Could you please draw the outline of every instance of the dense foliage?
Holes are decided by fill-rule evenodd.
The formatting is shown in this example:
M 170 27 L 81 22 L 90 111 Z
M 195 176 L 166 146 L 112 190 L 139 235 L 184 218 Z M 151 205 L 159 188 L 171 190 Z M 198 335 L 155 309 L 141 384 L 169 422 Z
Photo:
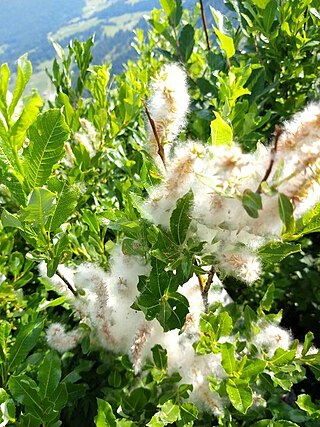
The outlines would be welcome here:
M 162 10 L 153 10 L 147 35 L 138 29 L 134 44 L 140 58 L 127 64 L 124 74 L 110 77 L 110 65 L 92 65 L 93 37 L 82 43 L 76 40 L 65 49 L 54 42 L 57 57 L 48 73 L 55 91 L 50 100 L 42 100 L 36 90 L 24 95 L 33 69 L 26 55 L 18 60 L 15 82 L 6 63 L 0 69 L 0 199 L 1 207 L 0 244 L 0 311 L 0 426 L 154 426 L 253 426 L 257 427 L 318 426 L 320 416 L 319 393 L 320 367 L 319 338 L 320 314 L 318 233 L 320 221 L 318 188 L 319 174 L 319 107 L 314 105 L 283 127 L 283 122 L 319 97 L 320 15 L 318 0 L 227 0 L 229 19 L 211 7 L 214 26 L 207 27 L 201 14 L 200 2 L 192 12 L 183 9 L 181 0 L 161 0 Z M 241 163 L 247 165 L 246 175 L 234 192 L 224 168 L 226 157 L 232 174 Z M 225 211 L 221 221 L 208 201 L 213 193 Z M 181 100 L 189 113 L 176 124 L 177 106 Z M 303 147 L 297 160 L 293 151 L 298 144 Z M 239 230 L 241 221 L 247 232 L 245 241 Z M 202 172 L 192 170 L 196 160 Z M 164 112 L 166 99 L 172 107 Z M 293 167 L 290 177 L 283 173 Z

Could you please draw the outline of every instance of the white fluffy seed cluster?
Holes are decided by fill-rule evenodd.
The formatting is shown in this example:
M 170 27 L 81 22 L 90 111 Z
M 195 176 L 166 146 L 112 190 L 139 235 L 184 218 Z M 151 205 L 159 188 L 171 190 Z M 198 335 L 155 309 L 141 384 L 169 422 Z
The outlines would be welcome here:
M 280 240 L 284 226 L 279 214 L 278 191 L 289 198 L 292 204 L 295 218 L 300 217 L 320 201 L 320 164 L 319 160 L 320 148 L 320 104 L 311 104 L 303 111 L 295 115 L 292 120 L 285 123 L 276 140 L 276 148 L 266 147 L 260 144 L 254 153 L 244 153 L 236 143 L 232 145 L 209 146 L 193 141 L 178 145 L 166 159 L 166 167 L 162 184 L 151 191 L 144 207 L 147 215 L 155 224 L 168 228 L 170 223 L 170 218 L 178 200 L 192 189 L 194 200 L 191 216 L 193 221 L 189 238 L 205 242 L 203 253 L 215 255 L 215 268 L 223 274 L 234 276 L 250 284 L 258 280 L 261 274 L 261 263 L 257 253 L 259 248 L 271 241 Z M 262 203 L 258 218 L 251 218 L 242 205 L 243 194 L 249 191 L 260 194 Z M 267 177 L 267 186 L 277 191 L 262 190 L 261 185 L 271 165 L 270 172 Z
M 195 196 L 191 213 L 192 222 L 188 237 L 203 242 L 203 253 L 215 256 L 215 269 L 227 275 L 232 275 L 248 283 L 256 281 L 261 275 L 261 263 L 257 253 L 259 248 L 270 241 L 280 238 L 283 227 L 278 211 L 278 199 L 271 193 L 261 193 L 262 208 L 257 219 L 251 218 L 243 208 L 241 198 L 246 190 L 256 191 L 272 162 L 273 166 L 267 180 L 269 187 L 274 187 L 291 199 L 296 217 L 300 216 L 319 201 L 318 168 L 318 155 L 320 148 L 320 106 L 312 105 L 285 124 L 282 133 L 279 137 L 277 150 L 259 146 L 255 153 L 245 154 L 238 145 L 214 147 L 191 141 L 174 148 L 171 158 L 166 151 L 166 168 L 162 168 L 164 179 L 161 185 L 151 190 L 144 207 L 150 220 L 168 229 L 177 200 L 191 190 Z M 142 313 L 131 308 L 138 294 L 137 285 L 141 275 L 149 276 L 151 268 L 142 257 L 123 254 L 120 244 L 115 246 L 110 263 L 110 271 L 106 272 L 94 265 L 87 264 L 74 268 L 59 266 L 59 270 L 76 290 L 81 291 L 75 297 L 58 275 L 49 280 L 58 292 L 64 294 L 73 305 L 77 316 L 91 328 L 91 343 L 117 353 L 128 354 L 136 372 L 140 371 L 155 344 L 159 344 L 167 350 L 169 375 L 177 370 L 182 377 L 181 382 L 193 385 L 190 398 L 200 409 L 209 410 L 217 415 L 221 414 L 228 403 L 209 389 L 208 375 L 219 381 L 226 377 L 219 354 L 200 355 L 195 353 L 193 345 L 200 339 L 200 319 L 205 307 L 197 277 L 193 277 L 177 290 L 187 298 L 190 308 L 182 331 L 174 330 L 164 333 L 157 320 L 147 321 Z M 149 112 L 154 121 L 161 144 L 173 141 L 184 125 L 189 103 L 185 73 L 177 66 L 165 66 L 151 87 L 152 97 L 148 105 Z M 292 342 L 291 334 L 276 324 L 264 322 L 254 325 L 258 332 L 247 340 L 247 350 L 253 343 L 261 357 L 272 357 L 277 348 L 288 349 Z M 48 345 L 62 352 L 71 350 L 81 339 L 79 332 L 66 332 L 62 324 L 52 324 L 47 331 Z M 232 301 L 216 275 L 208 294 L 208 305 L 218 301 L 224 306 Z M 150 153 L 158 160 L 158 143 L 150 127 L 149 133 Z M 222 342 L 234 340 L 234 336 L 220 338 Z M 256 404 L 264 400 L 257 393 Z M 45 277 L 45 267 L 39 270 Z
M 229 402 L 210 390 L 208 375 L 220 383 L 227 375 L 221 363 L 221 354 L 197 354 L 194 349 L 194 345 L 201 338 L 200 320 L 205 308 L 197 276 L 193 277 L 179 288 L 178 292 L 184 295 L 189 303 L 189 312 L 182 330 L 175 329 L 165 333 L 157 320 L 147 321 L 142 312 L 130 308 L 138 295 L 137 285 L 140 275 L 149 275 L 150 267 L 141 257 L 123 254 L 120 246 L 116 246 L 110 263 L 110 271 L 106 272 L 94 264 L 86 264 L 70 269 L 60 265 L 58 269 L 68 280 L 70 285 L 79 293 L 75 297 L 68 289 L 62 279 L 57 275 L 49 280 L 56 291 L 67 296 L 69 302 L 73 305 L 78 317 L 91 329 L 90 338 L 92 346 L 99 346 L 116 354 L 128 354 L 136 373 L 140 372 L 147 359 L 151 359 L 151 350 L 157 343 L 167 350 L 168 363 L 167 370 L 169 375 L 179 371 L 182 384 L 190 384 L 194 387 L 189 398 L 200 410 L 209 411 L 218 416 L 222 414 Z M 247 340 L 247 350 L 252 342 L 261 357 L 272 357 L 277 348 L 288 349 L 292 342 L 291 333 L 273 323 L 258 323 L 254 326 L 259 332 L 254 336 Z M 74 349 L 84 336 L 78 329 L 66 332 L 65 326 L 59 323 L 52 323 L 47 330 L 47 344 L 61 353 Z M 208 305 L 220 302 L 223 308 L 232 301 L 215 274 L 208 296 Z M 235 336 L 221 336 L 219 342 L 234 342 Z M 41 273 L 45 277 L 45 269 L 42 264 Z M 240 338 L 244 341 L 245 337 Z

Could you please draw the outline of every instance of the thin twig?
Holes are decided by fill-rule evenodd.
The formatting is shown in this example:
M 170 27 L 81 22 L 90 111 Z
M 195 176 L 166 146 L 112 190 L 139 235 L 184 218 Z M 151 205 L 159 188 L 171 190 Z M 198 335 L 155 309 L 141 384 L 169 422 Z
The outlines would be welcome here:
M 208 274 L 208 277 L 204 287 L 203 286 L 202 293 L 202 297 L 204 305 L 205 311 L 205 313 L 208 313 L 209 309 L 208 297 L 208 293 L 210 289 L 212 283 L 215 272 L 214 267 L 212 266 Z
M 274 164 L 277 151 L 278 147 L 279 137 L 283 134 L 284 130 L 280 127 L 276 127 L 275 130 L 275 140 L 274 145 L 271 150 L 270 157 L 270 162 L 264 176 L 261 181 L 257 189 L 257 193 L 261 194 L 262 190 L 262 183 L 266 181 L 269 177 L 271 173 Z
M 76 298 L 78 295 L 76 291 L 75 291 L 69 281 L 57 270 L 56 273 L 59 278 L 65 283 L 68 288 L 73 294 Z
M 206 40 L 207 46 L 207 50 L 209 51 L 211 49 L 210 40 L 209 38 L 207 26 L 205 14 L 203 3 L 203 0 L 199 0 L 200 3 L 201 13 L 202 20 L 203 26 L 205 33 Z
M 196 275 L 198 279 L 200 289 L 202 298 L 203 299 L 204 309 L 205 313 L 208 313 L 209 309 L 208 297 L 208 293 L 210 289 L 213 279 L 215 272 L 214 267 L 212 266 L 208 273 L 208 277 L 206 281 L 203 278 L 200 274 L 196 274 Z M 195 265 L 199 265 L 196 262 Z
M 142 102 L 144 106 L 146 114 L 153 132 L 157 145 L 158 149 L 157 153 L 160 157 L 165 168 L 166 170 L 166 163 L 164 150 L 163 146 L 161 142 L 157 131 L 155 122 L 151 116 L 146 103 L 142 98 Z

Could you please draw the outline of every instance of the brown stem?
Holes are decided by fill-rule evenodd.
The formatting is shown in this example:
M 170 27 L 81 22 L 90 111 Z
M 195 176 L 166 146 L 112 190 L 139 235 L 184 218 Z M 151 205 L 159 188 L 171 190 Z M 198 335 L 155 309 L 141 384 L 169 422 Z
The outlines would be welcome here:
M 142 100 L 142 102 L 144 106 L 146 114 L 153 132 L 157 145 L 158 149 L 157 153 L 160 157 L 165 168 L 166 170 L 166 163 L 164 150 L 163 146 L 161 142 L 157 131 L 155 122 L 151 116 L 146 103 L 145 100 Z
M 201 13 L 202 20 L 203 26 L 205 33 L 206 40 L 207 46 L 207 50 L 209 50 L 211 49 L 210 40 L 209 38 L 207 26 L 205 14 L 203 3 L 203 0 L 199 0 L 200 3 Z
M 275 140 L 274 145 L 271 150 L 270 157 L 270 161 L 267 169 L 264 176 L 261 181 L 257 189 L 257 193 L 261 194 L 262 190 L 262 183 L 266 181 L 269 177 L 271 173 L 274 164 L 277 151 L 278 147 L 279 137 L 283 134 L 284 130 L 280 127 L 276 127 L 275 130 Z
M 208 297 L 208 293 L 210 289 L 213 279 L 215 272 L 214 267 L 212 266 L 208 274 L 208 277 L 204 287 L 202 290 L 202 297 L 205 309 L 205 312 L 208 313 L 209 309 Z
M 65 283 L 68 288 L 73 294 L 76 298 L 78 294 L 77 293 L 73 288 L 69 281 L 57 270 L 56 273 L 59 278 Z
M 208 313 L 209 309 L 208 297 L 208 293 L 210 289 L 213 279 L 215 272 L 213 265 L 208 273 L 208 277 L 206 283 L 204 280 L 202 276 L 197 274 L 197 276 L 201 292 L 202 300 L 203 298 L 204 309 L 205 313 Z

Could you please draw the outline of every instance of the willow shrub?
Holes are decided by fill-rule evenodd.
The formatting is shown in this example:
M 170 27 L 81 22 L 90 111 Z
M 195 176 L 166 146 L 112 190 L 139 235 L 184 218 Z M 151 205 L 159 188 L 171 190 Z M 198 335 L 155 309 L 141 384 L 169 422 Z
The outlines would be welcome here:
M 92 65 L 92 40 L 71 42 L 65 49 L 54 42 L 57 57 L 48 73 L 56 92 L 48 101 L 41 99 L 36 90 L 24 95 L 33 68 L 25 55 L 19 59 L 14 80 L 6 63 L 1 66 L 0 82 L 1 266 L 0 375 L 1 425 L 30 426 L 216 426 L 315 426 L 319 425 L 318 383 L 320 368 L 318 329 L 320 320 L 318 231 L 319 227 L 319 114 L 318 96 L 320 12 L 317 0 L 283 2 L 276 0 L 225 1 L 230 13 L 225 17 L 216 9 L 202 10 L 202 1 L 191 12 L 183 9 L 181 0 L 160 2 L 163 10 L 153 10 L 147 35 L 138 29 L 134 44 L 138 58 L 128 62 L 122 75 L 110 77 L 110 65 Z

